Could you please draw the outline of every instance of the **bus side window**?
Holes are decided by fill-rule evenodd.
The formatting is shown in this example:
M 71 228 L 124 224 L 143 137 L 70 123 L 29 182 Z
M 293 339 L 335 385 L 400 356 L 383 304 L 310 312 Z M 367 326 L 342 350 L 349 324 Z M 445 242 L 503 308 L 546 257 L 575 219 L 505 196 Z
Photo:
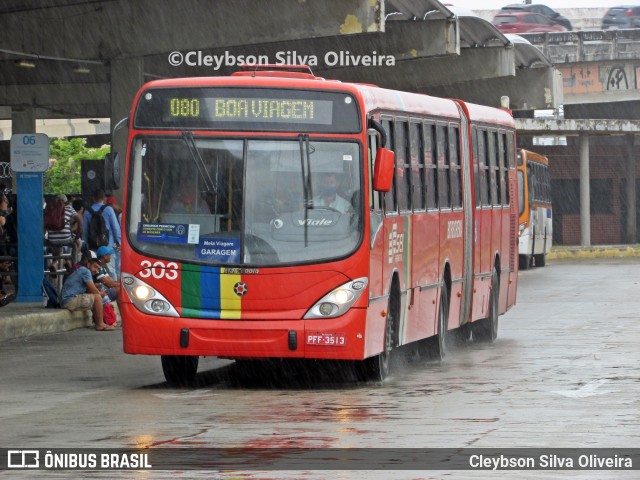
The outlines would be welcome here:
M 439 207 L 442 209 L 447 209 L 451 207 L 449 195 L 450 183 L 448 159 L 448 151 L 447 131 L 445 125 L 437 125 L 436 127 L 438 179 L 437 177 Z
M 373 181 L 372 181 L 375 162 L 375 157 L 378 145 L 378 135 L 375 133 L 369 133 L 368 138 L 368 150 L 369 172 L 368 181 L 369 203 L 370 210 L 379 211 L 381 208 L 380 192 L 374 191 L 373 188 Z
M 488 132 L 488 155 L 490 195 L 491 205 L 496 206 L 500 203 L 498 201 L 497 176 L 497 168 L 496 133 L 495 129 Z
M 423 137 L 422 124 L 414 122 L 410 122 L 410 147 L 411 181 L 412 205 L 414 211 L 425 211 L 425 181 L 424 176 L 425 164 L 423 142 Z
M 451 203 L 453 208 L 459 208 L 462 206 L 461 193 L 461 175 L 459 149 L 459 131 L 457 126 L 449 126 L 449 160 L 450 168 L 451 190 Z
M 437 155 L 435 137 L 435 125 L 432 123 L 423 123 L 424 139 L 425 170 L 426 178 L 426 187 L 427 209 L 438 209 L 437 181 L 436 179 L 437 171 Z
M 394 176 L 391 189 L 389 192 L 385 192 L 384 197 L 384 208 L 386 213 L 393 213 L 397 212 L 396 193 L 396 180 L 395 169 L 394 172 Z M 382 124 L 387 136 L 387 143 L 386 148 L 395 151 L 395 145 L 392 119 L 382 119 Z
M 481 199 L 480 176 L 479 163 L 478 130 L 475 124 L 472 128 L 472 157 L 474 177 L 474 188 L 475 202 L 476 208 L 481 207 Z
M 511 169 L 515 168 L 514 147 L 514 132 L 508 132 L 507 135 L 507 152 L 508 164 L 508 168 Z
M 548 164 L 545 168 L 544 172 L 545 178 L 545 202 L 549 204 L 551 204 L 551 200 L 550 179 L 550 170 Z
M 488 151 L 486 130 L 482 129 L 478 129 L 478 150 L 479 160 L 480 182 L 480 197 L 482 206 L 490 206 L 488 192 L 489 192 L 488 181 L 489 178 L 487 162 Z
M 395 124 L 396 129 L 395 131 L 396 177 L 397 197 L 398 207 L 401 212 L 411 211 L 411 189 L 410 166 L 410 158 L 408 154 L 408 124 L 406 120 L 397 120 Z
M 498 192 L 499 198 L 499 203 L 502 205 L 508 205 L 509 202 L 508 197 L 508 190 L 506 182 L 507 174 L 506 168 L 505 147 L 505 133 L 498 133 L 498 156 L 499 188 Z

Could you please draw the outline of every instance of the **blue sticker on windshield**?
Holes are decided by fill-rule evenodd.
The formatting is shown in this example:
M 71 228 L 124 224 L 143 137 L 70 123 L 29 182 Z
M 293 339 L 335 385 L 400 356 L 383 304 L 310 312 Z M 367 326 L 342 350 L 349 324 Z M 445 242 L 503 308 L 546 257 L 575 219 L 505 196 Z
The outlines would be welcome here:
M 186 244 L 188 239 L 189 224 L 172 224 L 150 223 L 144 223 L 140 222 L 138 225 L 137 239 L 140 241 L 158 243 L 167 243 Z
M 240 238 L 226 238 L 222 239 L 208 238 L 202 238 L 197 246 L 197 259 L 219 263 L 240 263 Z

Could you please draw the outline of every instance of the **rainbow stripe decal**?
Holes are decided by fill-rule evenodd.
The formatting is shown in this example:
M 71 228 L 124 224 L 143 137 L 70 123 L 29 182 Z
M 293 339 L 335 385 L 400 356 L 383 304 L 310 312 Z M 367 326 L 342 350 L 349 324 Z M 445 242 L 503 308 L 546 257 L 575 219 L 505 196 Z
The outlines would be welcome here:
M 241 273 L 228 273 L 226 268 L 191 265 L 184 265 L 181 275 L 182 317 L 217 319 L 241 319 L 242 297 L 234 291 L 234 287 L 241 282 Z

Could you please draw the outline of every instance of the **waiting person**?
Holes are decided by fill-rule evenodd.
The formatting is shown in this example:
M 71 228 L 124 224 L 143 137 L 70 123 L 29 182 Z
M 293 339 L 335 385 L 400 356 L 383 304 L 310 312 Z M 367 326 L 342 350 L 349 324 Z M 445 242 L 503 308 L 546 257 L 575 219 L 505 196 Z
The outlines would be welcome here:
M 117 218 L 119 224 L 122 231 L 122 209 L 119 205 L 116 198 L 112 196 L 106 197 L 106 204 L 113 208 Z M 113 260 L 115 279 L 119 278 L 121 269 L 121 254 L 120 250 L 119 245 L 114 246 Z
M 0 257 L 7 257 L 9 254 L 9 250 L 7 247 L 8 238 L 7 223 L 7 217 L 9 214 L 9 204 L 7 196 L 0 190 Z M 8 273 L 11 269 L 12 263 L 8 258 L 0 258 L 0 306 L 4 306 L 16 297 L 7 294 L 4 289 L 5 278 L 8 278 Z
M 108 296 L 106 291 L 99 291 L 93 281 L 92 276 L 98 272 L 100 265 L 97 259 L 91 259 L 87 267 L 82 266 L 70 275 L 64 283 L 59 296 L 59 302 L 61 307 L 71 311 L 82 310 L 91 310 L 94 324 L 97 331 L 108 331 L 115 330 L 114 326 L 108 325 L 104 322 L 103 311 L 103 297 Z
M 336 173 L 328 173 L 324 175 L 321 187 L 321 194 L 314 199 L 314 206 L 323 207 L 327 207 L 338 211 L 343 214 L 351 212 L 351 204 L 344 198 L 337 194 L 338 183 L 338 177 Z
M 60 257 L 63 252 L 63 248 L 67 247 L 71 248 L 72 256 L 71 260 L 67 262 L 66 269 L 68 272 L 75 261 L 75 254 L 78 246 L 75 242 L 75 238 L 72 229 L 72 225 L 76 224 L 79 220 L 78 215 L 64 194 L 60 194 L 56 196 L 55 201 L 64 203 L 64 220 L 62 229 L 56 230 L 47 230 L 47 245 L 51 246 L 51 250 L 54 258 Z
M 7 274 L 11 271 L 12 267 L 12 262 L 8 260 L 0 260 L 0 307 L 4 306 L 11 302 L 11 301 L 15 300 L 15 293 L 7 293 L 4 289 L 4 282 L 5 274 Z
M 73 266 L 70 273 L 74 272 L 83 266 L 88 268 L 89 262 L 93 259 L 97 259 L 96 253 L 89 249 L 85 249 L 81 254 L 80 260 Z
M 120 286 L 114 273 L 109 270 L 109 266 L 114 252 L 111 248 L 104 246 L 98 249 L 96 253 L 100 268 L 96 274 L 94 274 L 94 282 L 102 285 L 107 292 L 110 300 L 115 301 L 119 293 Z
M 71 203 L 71 205 L 78 215 L 72 219 L 71 230 L 74 236 L 76 244 L 77 252 L 81 252 L 84 243 L 82 238 L 83 238 L 84 223 L 83 218 L 85 210 L 83 200 L 76 198 Z
M 112 250 L 119 247 L 121 243 L 121 229 L 114 210 L 111 206 L 106 205 L 105 191 L 100 189 L 95 192 L 93 198 L 93 204 L 86 209 L 83 218 L 83 239 L 91 249 L 92 245 L 89 241 L 91 218 L 90 209 L 97 213 L 103 206 L 106 206 L 102 212 L 109 235 L 108 245 Z M 111 271 L 115 271 L 115 265 L 111 264 Z

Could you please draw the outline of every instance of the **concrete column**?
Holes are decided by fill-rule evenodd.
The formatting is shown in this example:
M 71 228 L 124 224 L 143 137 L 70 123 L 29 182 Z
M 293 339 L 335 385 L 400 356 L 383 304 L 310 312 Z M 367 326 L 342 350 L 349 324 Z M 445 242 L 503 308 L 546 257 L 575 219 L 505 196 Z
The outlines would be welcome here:
M 626 241 L 631 244 L 636 243 L 637 239 L 636 211 L 636 162 L 634 150 L 634 134 L 626 135 L 626 170 L 627 186 L 626 190 L 627 206 L 627 236 Z
M 590 231 L 590 183 L 589 160 L 589 136 L 587 132 L 580 133 L 580 220 L 581 246 L 586 247 L 591 246 Z
M 143 75 L 143 59 L 139 57 L 126 59 L 118 59 L 112 60 L 110 65 L 111 87 L 111 126 L 112 130 L 120 120 L 130 115 L 133 101 L 135 95 L 144 82 Z M 112 152 L 118 152 L 123 163 L 126 161 L 127 136 L 127 128 L 125 126 L 115 133 L 111 141 Z M 121 202 L 122 198 L 121 191 L 115 191 L 114 194 Z M 120 185 L 122 186 L 124 171 L 122 167 L 121 172 Z
M 36 133 L 36 126 L 35 107 L 13 107 L 11 112 L 12 128 L 12 134 L 19 133 Z

